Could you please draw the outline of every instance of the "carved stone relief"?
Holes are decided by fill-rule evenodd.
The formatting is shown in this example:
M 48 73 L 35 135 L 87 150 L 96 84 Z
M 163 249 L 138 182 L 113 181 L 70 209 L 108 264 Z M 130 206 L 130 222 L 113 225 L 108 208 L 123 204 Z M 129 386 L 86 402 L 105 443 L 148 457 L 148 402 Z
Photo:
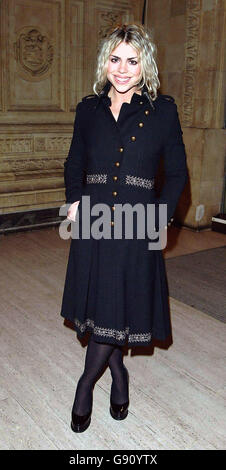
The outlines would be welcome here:
M 62 151 L 65 155 L 69 148 L 71 140 L 71 137 L 56 136 L 54 137 L 36 137 L 35 140 L 35 150 L 38 151 L 57 152 Z
M 41 110 L 46 111 L 65 111 L 66 94 L 65 79 L 65 57 L 65 4 L 65 0 L 31 0 L 3 0 L 0 4 L 4 13 L 5 34 L 3 38 L 5 54 L 5 76 L 6 80 L 5 107 L 7 111 L 16 111 L 21 112 Z
M 61 152 L 66 153 L 69 149 L 70 144 L 71 140 L 71 137 L 60 136 L 42 137 L 35 137 L 30 137 L 25 138 L 21 137 L 10 137 L 0 138 L 0 154 L 10 154 L 31 153 L 34 151 L 41 152 L 39 151 L 56 152 Z
M 192 125 L 193 119 L 194 97 L 197 75 L 199 45 L 200 29 L 201 4 L 201 0 L 188 0 L 186 4 L 186 31 L 185 58 L 183 100 L 182 115 L 183 123 L 186 127 Z
M 33 159 L 29 158 L 23 159 L 24 158 L 16 160 L 8 159 L 4 159 L 3 163 L 8 171 L 18 172 L 21 174 L 22 171 L 37 170 L 46 170 L 51 168 L 54 169 L 59 168 L 63 168 L 63 160 L 58 159 L 54 159 L 54 161 L 50 159 L 47 160 L 43 158 L 44 159 L 39 159 L 37 158 Z
M 118 12 L 114 12 L 110 11 L 108 12 L 101 12 L 100 17 L 100 26 L 98 34 L 99 35 L 99 39 L 102 39 L 107 36 L 107 35 L 118 22 L 119 24 L 122 17 L 122 14 Z
M 9 137 L 5 138 L 0 138 L 0 153 L 4 154 L 7 153 L 11 154 L 20 153 L 30 153 L 33 149 L 33 138 L 25 138 L 21 137 L 17 138 L 12 138 Z
M 53 48 L 47 35 L 41 32 L 40 27 L 39 28 L 28 26 L 21 29 L 17 34 L 17 40 L 14 44 L 15 56 L 18 66 L 18 71 L 24 80 L 34 80 L 39 81 L 45 79 L 51 71 L 51 67 L 53 59 Z

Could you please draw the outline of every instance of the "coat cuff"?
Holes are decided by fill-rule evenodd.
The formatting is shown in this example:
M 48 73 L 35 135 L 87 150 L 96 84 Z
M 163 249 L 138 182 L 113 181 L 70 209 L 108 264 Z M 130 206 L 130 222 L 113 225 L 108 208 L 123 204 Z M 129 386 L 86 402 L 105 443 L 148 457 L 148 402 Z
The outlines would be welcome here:
M 160 204 L 164 204 L 161 202 L 156 201 L 155 204 L 155 229 L 158 233 L 159 229 L 160 229 L 164 228 L 159 226 L 159 216 Z M 169 207 L 167 203 L 167 221 L 165 225 L 163 226 L 166 228 L 170 226 L 174 220 L 174 219 L 173 215 L 169 213 Z

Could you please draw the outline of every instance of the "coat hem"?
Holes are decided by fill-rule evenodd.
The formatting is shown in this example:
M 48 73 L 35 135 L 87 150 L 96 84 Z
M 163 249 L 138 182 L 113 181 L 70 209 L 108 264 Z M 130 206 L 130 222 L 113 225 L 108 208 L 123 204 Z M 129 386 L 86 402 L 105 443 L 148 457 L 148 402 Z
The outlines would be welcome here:
M 104 343 L 117 344 L 122 346 L 128 344 L 128 346 L 149 346 L 152 341 L 152 332 L 138 333 L 130 333 L 130 329 L 131 328 L 127 327 L 123 330 L 117 330 L 113 328 L 102 327 L 95 325 L 93 320 L 88 318 L 82 324 L 76 317 L 73 322 L 74 328 L 75 330 L 81 338 L 84 337 L 87 332 L 91 332 L 94 338 L 97 342 Z

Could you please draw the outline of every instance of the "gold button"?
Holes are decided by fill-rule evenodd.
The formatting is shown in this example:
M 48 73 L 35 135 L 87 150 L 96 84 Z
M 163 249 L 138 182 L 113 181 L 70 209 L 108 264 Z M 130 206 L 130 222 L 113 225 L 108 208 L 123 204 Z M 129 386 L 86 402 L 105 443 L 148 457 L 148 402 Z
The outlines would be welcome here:
M 115 210 L 115 206 L 111 206 L 112 210 L 114 211 Z
M 143 104 L 143 101 L 140 101 L 140 104 Z
M 135 141 L 136 139 L 135 135 L 134 137 L 133 135 L 131 138 L 132 141 Z
M 113 180 L 116 181 L 117 181 L 118 177 L 119 176 L 113 176 Z
M 139 125 L 139 127 L 143 127 L 144 126 L 143 122 L 140 122 Z
M 114 221 L 111 221 L 111 226 L 114 226 Z
M 124 149 L 122 148 L 124 147 L 120 147 L 119 149 L 119 153 L 120 151 L 122 153 Z
M 117 192 L 115 191 L 114 190 L 112 194 L 114 195 L 112 196 L 117 196 Z
M 120 163 L 119 162 L 115 162 L 115 166 L 119 167 L 120 165 Z
M 145 114 L 148 115 L 149 114 L 149 110 L 145 110 Z

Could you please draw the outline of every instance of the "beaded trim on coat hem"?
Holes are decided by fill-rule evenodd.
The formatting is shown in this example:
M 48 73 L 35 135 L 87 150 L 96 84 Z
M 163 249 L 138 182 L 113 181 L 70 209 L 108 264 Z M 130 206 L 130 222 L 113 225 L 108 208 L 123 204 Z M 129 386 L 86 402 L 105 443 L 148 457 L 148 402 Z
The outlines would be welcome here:
M 91 327 L 93 329 L 93 333 L 97 335 L 110 338 L 110 337 L 120 341 L 121 340 L 125 340 L 127 335 L 128 335 L 128 343 L 133 342 L 131 343 L 138 342 L 150 342 L 152 337 L 151 333 L 143 333 L 129 334 L 129 326 L 128 328 L 127 326 L 125 330 L 118 330 L 109 328 L 99 327 L 94 325 L 94 321 L 90 319 L 86 319 L 85 323 L 81 323 L 78 319 L 75 319 L 74 322 L 75 324 L 83 334 L 87 328 L 87 327 Z

